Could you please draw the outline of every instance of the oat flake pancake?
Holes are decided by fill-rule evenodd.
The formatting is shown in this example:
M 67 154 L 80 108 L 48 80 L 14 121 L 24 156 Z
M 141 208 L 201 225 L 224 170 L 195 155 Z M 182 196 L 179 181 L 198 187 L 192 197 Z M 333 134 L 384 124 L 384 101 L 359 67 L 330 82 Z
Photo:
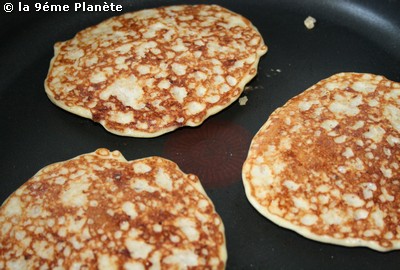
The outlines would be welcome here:
M 301 94 L 291 99 L 282 107 L 273 112 L 268 120 L 253 139 L 247 159 L 243 167 L 243 179 L 247 197 L 253 206 L 263 215 L 280 226 L 291 229 L 306 237 L 314 240 L 346 246 L 364 246 L 381 251 L 400 249 L 400 84 L 372 74 L 340 73 L 319 82 Z
M 23 185 L 4 202 L 0 209 L 0 269 L 74 269 L 224 269 L 227 257 L 223 224 L 196 176 L 184 174 L 174 162 L 158 157 L 151 157 L 127 162 L 119 151 L 111 152 L 105 149 L 100 149 L 93 153 L 85 154 L 64 162 L 56 163 L 45 167 Z
M 143 10 L 112 18 L 80 32 L 71 40 L 55 43 L 55 51 L 45 83 L 45 90 L 52 102 L 65 110 L 98 122 L 111 132 L 119 135 L 137 137 L 154 137 L 184 126 L 198 126 L 208 117 L 224 109 L 239 97 L 247 83 L 256 75 L 259 58 L 266 53 L 267 49 L 259 32 L 247 19 L 222 7 L 215 5 L 182 5 Z

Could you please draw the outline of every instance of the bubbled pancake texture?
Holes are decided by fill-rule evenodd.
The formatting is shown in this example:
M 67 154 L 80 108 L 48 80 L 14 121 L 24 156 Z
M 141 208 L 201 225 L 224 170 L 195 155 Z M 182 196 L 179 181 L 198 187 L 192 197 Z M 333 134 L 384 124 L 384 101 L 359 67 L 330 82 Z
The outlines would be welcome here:
M 50 99 L 57 105 L 71 112 L 101 123 L 110 132 L 121 135 L 140 137 L 154 137 L 183 126 L 198 126 L 209 116 L 225 108 L 240 96 L 246 83 L 256 75 L 259 58 L 267 51 L 260 33 L 246 18 L 215 5 L 183 5 L 144 10 L 112 18 L 80 32 L 73 39 L 55 44 L 55 52 L 45 84 L 46 91 Z
M 243 176 L 247 197 L 259 212 L 281 226 L 292 229 L 305 236 L 314 240 L 348 246 L 366 246 L 377 250 L 386 251 L 400 248 L 400 169 L 400 84 L 372 74 L 341 73 L 321 81 L 304 92 L 288 101 L 285 105 L 274 112 L 253 139 L 248 156 L 243 168 Z
M 38 269 L 42 267 L 53 269 L 116 269 L 202 269 L 224 269 L 226 260 L 226 251 L 223 224 L 196 176 L 184 174 L 173 162 L 157 157 L 153 157 L 127 162 L 119 151 L 110 152 L 105 149 L 100 149 L 93 153 L 82 155 L 70 160 L 45 167 L 9 197 L 0 210 L 0 269 Z

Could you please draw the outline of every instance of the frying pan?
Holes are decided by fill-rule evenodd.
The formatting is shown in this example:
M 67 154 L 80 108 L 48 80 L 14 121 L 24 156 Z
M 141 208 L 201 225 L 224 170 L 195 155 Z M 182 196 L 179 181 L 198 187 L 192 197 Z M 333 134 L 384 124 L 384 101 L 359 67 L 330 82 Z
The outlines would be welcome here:
M 32 1 L 25 1 L 31 5 L 31 11 L 5 13 L 1 9 L 0 26 L 0 72 L 0 150 L 0 200 L 4 201 L 8 196 L 42 167 L 55 162 L 65 160 L 101 147 L 121 151 L 128 160 L 155 155 L 166 157 L 176 161 L 185 172 L 198 174 L 224 222 L 226 230 L 228 255 L 227 269 L 399 269 L 400 255 L 398 251 L 381 253 L 364 248 L 349 248 L 314 242 L 276 225 L 261 216 L 247 201 L 241 181 L 240 171 L 252 137 L 275 109 L 316 82 L 333 74 L 344 71 L 366 72 L 383 75 L 391 80 L 400 81 L 400 1 L 347 0 L 331 1 L 312 0 L 302 1 L 245 0 L 187 1 L 185 3 L 216 3 L 241 14 L 250 19 L 263 36 L 270 50 L 260 61 L 258 75 L 248 85 L 244 94 L 249 98 L 247 104 L 241 107 L 237 101 L 218 114 L 211 117 L 198 128 L 183 128 L 153 139 L 124 138 L 108 133 L 98 124 L 71 114 L 53 105 L 45 95 L 43 84 L 53 52 L 54 42 L 71 38 L 76 32 L 110 17 L 126 12 L 165 5 L 184 4 L 184 1 L 165 1 L 155 0 L 119 1 L 115 0 L 106 2 L 123 5 L 123 12 L 35 12 Z M 317 19 L 316 27 L 310 31 L 304 27 L 303 22 L 309 14 Z M 73 5 L 71 1 L 54 1 L 48 4 L 67 3 Z M 2 0 L 1 7 L 7 2 L 17 3 L 10 0 Z

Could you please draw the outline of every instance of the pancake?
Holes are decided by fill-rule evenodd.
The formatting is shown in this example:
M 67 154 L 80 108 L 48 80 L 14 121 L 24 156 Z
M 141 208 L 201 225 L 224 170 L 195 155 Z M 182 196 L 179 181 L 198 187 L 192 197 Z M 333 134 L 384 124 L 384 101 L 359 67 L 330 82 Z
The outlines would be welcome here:
M 242 172 L 246 195 L 251 204 L 263 215 L 278 225 L 293 230 L 302 235 L 313 240 L 345 246 L 363 246 L 380 251 L 388 251 L 400 248 L 400 172 L 399 168 L 400 152 L 400 83 L 393 82 L 381 76 L 355 73 L 340 73 L 321 81 L 287 102 L 284 106 L 274 111 L 253 139 Z
M 223 223 L 196 176 L 183 173 L 174 162 L 158 157 L 151 157 L 127 162 L 118 150 L 111 152 L 106 149 L 99 149 L 92 153 L 82 155 L 67 161 L 53 164 L 42 169 L 7 199 L 0 208 L 0 269 L 67 269 L 224 269 L 227 257 Z
M 260 34 L 250 21 L 240 15 L 216 5 L 180 5 L 143 10 L 114 17 L 80 32 L 70 40 L 56 43 L 54 47 L 55 54 L 51 62 L 45 85 L 46 94 L 54 104 L 70 112 L 100 123 L 108 131 L 122 136 L 143 137 L 155 137 L 183 126 L 198 126 L 208 117 L 222 110 L 238 99 L 246 84 L 256 75 L 259 58 L 268 51 Z

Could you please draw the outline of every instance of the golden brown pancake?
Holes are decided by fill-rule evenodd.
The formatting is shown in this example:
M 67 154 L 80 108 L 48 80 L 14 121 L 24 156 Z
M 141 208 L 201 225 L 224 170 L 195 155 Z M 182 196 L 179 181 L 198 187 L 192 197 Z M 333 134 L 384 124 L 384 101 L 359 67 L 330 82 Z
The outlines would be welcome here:
M 74 269 L 224 269 L 227 257 L 223 223 L 196 176 L 183 173 L 174 162 L 158 157 L 151 157 L 127 162 L 119 151 L 110 152 L 106 149 L 100 149 L 92 153 L 82 155 L 67 161 L 53 164 L 42 169 L 8 198 L 0 208 L 0 269 L 7 269 Z
M 291 229 L 308 238 L 318 241 L 346 246 L 363 246 L 382 251 L 387 251 L 400 248 L 400 169 L 400 83 L 393 82 L 383 77 L 370 74 L 340 73 L 319 82 L 291 100 L 271 114 L 268 120 L 253 139 L 248 156 L 243 168 L 243 179 L 247 197 L 252 205 L 263 215 L 280 226 Z
M 139 11 L 112 18 L 82 31 L 69 41 L 55 43 L 55 51 L 45 83 L 45 90 L 51 101 L 65 110 L 98 122 L 111 132 L 122 136 L 143 137 L 154 137 L 184 126 L 198 126 L 208 117 L 227 107 L 240 96 L 246 84 L 256 75 L 259 58 L 266 53 L 267 49 L 260 34 L 250 21 L 242 16 L 216 5 L 184 5 L 155 8 Z

